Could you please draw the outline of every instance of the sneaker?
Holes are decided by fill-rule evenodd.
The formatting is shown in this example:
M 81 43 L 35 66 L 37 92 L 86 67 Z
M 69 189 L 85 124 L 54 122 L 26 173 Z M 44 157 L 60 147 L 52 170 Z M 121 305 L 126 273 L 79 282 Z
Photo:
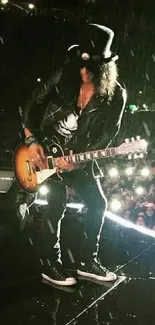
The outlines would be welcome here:
M 115 281 L 117 279 L 117 275 L 114 273 L 108 270 L 104 267 L 98 262 L 94 260 L 89 263 L 90 264 L 81 263 L 81 264 L 78 270 L 77 269 L 77 274 L 81 277 L 86 279 L 87 280 L 93 280 L 93 279 L 105 282 L 111 281 Z
M 66 286 L 75 285 L 76 283 L 76 279 L 73 277 L 68 276 L 62 265 L 58 262 L 56 262 L 52 267 L 51 265 L 46 273 L 42 273 L 42 278 L 54 284 L 62 286 Z

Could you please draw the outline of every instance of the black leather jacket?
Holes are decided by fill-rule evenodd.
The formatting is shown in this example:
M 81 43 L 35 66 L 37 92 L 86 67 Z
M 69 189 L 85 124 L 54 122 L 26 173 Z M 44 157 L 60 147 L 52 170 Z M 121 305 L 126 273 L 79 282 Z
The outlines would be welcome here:
M 67 143 L 67 147 L 74 150 L 74 152 L 83 152 L 87 150 L 103 149 L 110 145 L 120 129 L 122 117 L 123 115 L 126 103 L 126 91 L 118 82 L 117 85 L 116 90 L 112 100 L 109 104 L 105 101 L 103 101 L 96 93 L 91 99 L 82 112 L 78 120 L 78 128 L 71 140 Z M 73 112 L 77 101 L 77 98 L 70 99 L 67 95 L 61 97 L 61 91 L 59 88 L 59 81 L 61 78 L 61 71 L 59 71 L 45 84 L 42 85 L 33 92 L 32 97 L 28 100 L 23 117 L 23 125 L 29 129 L 36 137 L 40 138 L 40 135 L 52 132 L 52 126 L 58 121 L 65 117 L 70 113 Z

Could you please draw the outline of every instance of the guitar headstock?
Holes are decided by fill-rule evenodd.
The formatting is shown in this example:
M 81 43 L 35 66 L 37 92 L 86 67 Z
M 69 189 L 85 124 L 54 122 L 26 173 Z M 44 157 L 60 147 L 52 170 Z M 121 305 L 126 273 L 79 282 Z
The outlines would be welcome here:
M 120 155 L 129 155 L 129 159 L 131 159 L 133 154 L 133 158 L 143 158 L 143 154 L 147 152 L 147 148 L 148 144 L 145 139 L 140 139 L 140 136 L 137 136 L 136 139 L 132 137 L 131 140 L 127 139 L 126 139 L 124 143 L 123 143 L 118 147 L 117 148 L 117 153 Z

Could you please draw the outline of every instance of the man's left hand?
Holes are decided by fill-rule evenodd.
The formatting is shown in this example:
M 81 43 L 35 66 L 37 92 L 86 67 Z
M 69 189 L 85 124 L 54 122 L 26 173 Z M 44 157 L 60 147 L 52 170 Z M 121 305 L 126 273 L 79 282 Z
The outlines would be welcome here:
M 79 168 L 79 164 L 77 165 L 78 164 L 73 164 L 66 161 L 65 157 L 58 157 L 57 159 L 56 157 L 56 162 L 57 172 L 60 173 L 64 171 L 68 171 L 68 172 L 73 170 Z M 68 152 L 70 153 L 71 156 L 73 153 L 73 151 Z

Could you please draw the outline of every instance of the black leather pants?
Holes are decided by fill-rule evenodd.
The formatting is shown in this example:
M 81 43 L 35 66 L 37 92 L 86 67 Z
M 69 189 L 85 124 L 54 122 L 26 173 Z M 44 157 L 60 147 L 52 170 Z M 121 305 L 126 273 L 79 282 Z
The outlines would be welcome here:
M 102 197 L 98 188 L 96 181 L 90 171 L 90 173 L 83 169 L 82 169 L 71 172 L 63 173 L 63 181 L 57 181 L 56 179 L 52 179 L 47 183 L 50 188 L 47 198 L 48 202 L 44 217 L 43 239 L 44 251 L 46 256 L 49 260 L 53 261 L 58 259 L 61 260 L 60 241 L 61 224 L 61 220 L 65 217 L 66 203 L 66 185 L 70 187 L 76 191 L 80 196 L 85 203 L 87 207 L 87 213 L 83 215 L 83 232 L 80 250 L 80 260 L 84 262 L 97 255 L 99 246 L 100 234 L 101 233 L 104 221 L 104 214 L 106 207 L 106 199 Z

